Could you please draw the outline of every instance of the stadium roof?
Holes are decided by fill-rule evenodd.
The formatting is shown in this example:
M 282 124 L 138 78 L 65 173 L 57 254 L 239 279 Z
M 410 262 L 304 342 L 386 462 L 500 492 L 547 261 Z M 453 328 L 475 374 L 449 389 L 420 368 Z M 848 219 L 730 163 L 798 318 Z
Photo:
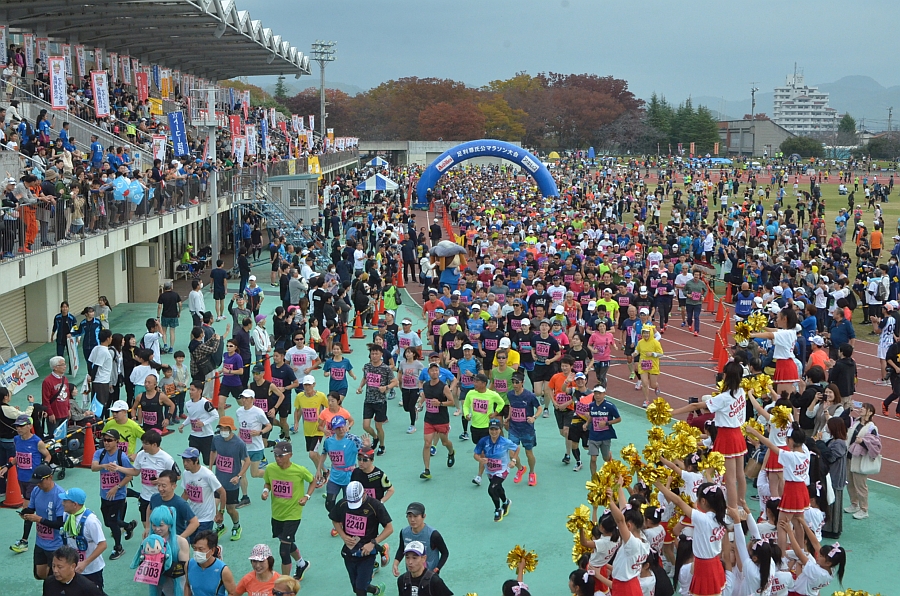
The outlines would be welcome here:
M 140 58 L 143 63 L 154 63 L 213 80 L 222 80 L 240 76 L 309 74 L 309 58 L 256 20 L 252 20 L 247 11 L 237 10 L 234 0 L 4 0 L 0 5 L 0 22 L 7 23 L 13 33 L 35 33 L 61 43 L 83 44 L 89 48 L 99 47 L 105 50 Z

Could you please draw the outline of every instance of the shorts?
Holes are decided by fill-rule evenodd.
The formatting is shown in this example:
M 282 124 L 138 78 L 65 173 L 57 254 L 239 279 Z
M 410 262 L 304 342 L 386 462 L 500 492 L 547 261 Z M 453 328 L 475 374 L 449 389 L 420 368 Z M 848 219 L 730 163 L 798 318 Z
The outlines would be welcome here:
M 680 308 L 686 308 L 687 298 L 683 298 L 679 297 L 678 299 L 678 303 Z
M 179 323 L 179 318 L 175 317 L 173 318 L 165 317 L 160 318 L 160 323 L 163 328 L 174 328 L 178 327 Z
M 213 292 L 214 300 L 224 300 L 226 296 L 226 292 L 224 290 L 220 292 L 216 290 Z
M 574 411 L 569 409 L 561 411 L 554 408 L 554 413 L 559 431 L 565 427 L 569 427 L 572 421 L 574 415 Z
M 290 520 L 282 521 L 271 519 L 272 537 L 276 538 L 285 543 L 294 543 L 296 539 L 296 533 L 302 520 Z
M 573 443 L 581 442 L 583 447 L 587 449 L 588 443 L 588 431 L 584 431 L 583 424 L 584 420 L 579 416 L 576 420 L 573 416 L 568 432 L 568 440 Z
M 363 412 L 363 420 L 370 420 L 374 418 L 375 421 L 379 423 L 387 422 L 388 419 L 387 414 L 387 403 L 383 402 L 377 403 L 365 402 Z
M 251 462 L 259 462 L 263 460 L 265 455 L 264 450 L 257 451 L 248 451 L 249 458 Z
M 623 349 L 623 352 L 626 357 L 632 357 L 635 352 L 635 347 L 626 345 Z M 637 360 L 636 358 L 635 361 Z
M 226 498 L 226 505 L 235 505 L 239 504 L 240 500 L 240 489 L 239 488 L 232 490 L 225 490 Z
M 550 380 L 553 376 L 555 367 L 551 364 L 552 365 L 546 365 L 536 364 L 534 370 L 532 381 L 535 382 L 546 382 Z
M 588 445 L 589 455 L 594 456 L 602 455 L 604 460 L 608 460 L 610 456 L 611 440 L 602 440 L 600 441 L 588 440 Z
M 431 435 L 437 433 L 447 435 L 450 431 L 450 423 L 442 424 L 437 424 L 435 425 L 425 421 L 424 426 L 424 435 Z
M 527 451 L 532 451 L 537 444 L 536 434 L 534 433 L 528 434 L 522 433 L 522 435 L 515 434 L 514 431 L 510 430 L 507 438 L 512 442 L 523 447 Z
M 149 501 L 139 498 L 139 507 L 140 517 L 142 522 L 146 522 L 148 520 L 149 506 Z
M 470 428 L 471 439 L 473 443 L 477 445 L 481 438 L 488 437 L 489 435 L 489 431 L 487 427 L 483 428 L 478 428 L 474 426 Z
M 306 448 L 307 452 L 316 452 L 323 438 L 322 436 L 306 436 L 305 439 Z
M 36 545 L 35 544 L 33 558 L 35 566 L 42 565 L 50 566 L 52 562 L 55 551 L 50 551 L 46 550 Z
M 243 389 L 242 385 L 232 386 L 221 384 L 219 388 L 219 396 L 227 398 L 228 397 L 233 397 L 238 400 Z
M 277 415 L 282 418 L 288 418 L 291 413 L 291 401 L 289 395 L 285 395 L 283 400 L 277 411 Z
M 279 270 L 280 264 L 280 260 L 276 260 L 271 263 L 271 271 L 274 272 L 278 272 Z
M 338 484 L 329 479 L 326 484 L 326 496 L 334 496 L 343 493 L 346 498 L 346 486 Z

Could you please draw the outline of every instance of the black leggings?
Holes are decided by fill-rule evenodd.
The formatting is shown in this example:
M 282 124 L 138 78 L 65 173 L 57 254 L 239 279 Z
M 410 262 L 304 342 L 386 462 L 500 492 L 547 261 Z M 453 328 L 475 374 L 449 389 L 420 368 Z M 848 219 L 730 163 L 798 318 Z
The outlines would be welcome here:
M 409 414 L 411 427 L 415 425 L 417 417 L 416 403 L 419 395 L 419 389 L 411 389 L 401 388 L 403 409 Z
M 492 500 L 496 509 L 499 509 L 506 500 L 506 494 L 502 484 L 505 478 L 501 475 L 491 476 L 489 482 L 488 489 L 488 493 Z
M 668 325 L 669 318 L 672 306 L 672 301 L 661 301 L 658 310 L 660 322 L 660 326 L 664 327 Z
M 891 375 L 890 379 L 892 390 L 891 394 L 884 400 L 883 404 L 885 408 L 889 408 L 892 402 L 900 398 L 900 376 L 895 375 Z M 900 414 L 900 402 L 898 402 L 897 413 Z
M 109 501 L 111 500 L 101 499 L 101 512 L 103 517 L 104 523 L 111 533 L 113 538 L 115 547 L 121 546 L 121 541 L 122 531 L 121 526 L 125 525 L 124 518 L 127 504 L 125 499 Z

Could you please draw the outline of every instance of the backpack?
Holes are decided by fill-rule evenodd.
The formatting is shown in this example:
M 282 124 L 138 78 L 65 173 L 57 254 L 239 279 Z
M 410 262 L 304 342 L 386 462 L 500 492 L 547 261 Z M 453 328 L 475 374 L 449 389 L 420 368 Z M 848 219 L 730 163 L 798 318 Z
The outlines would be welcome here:
M 427 569 L 422 577 L 418 587 L 418 596 L 431 596 L 430 587 L 430 581 L 434 575 L 434 571 Z M 400 591 L 401 594 L 408 594 L 412 593 L 411 590 L 410 573 L 407 571 L 402 577 L 402 588 Z
M 875 297 L 879 302 L 883 302 L 887 299 L 888 295 L 888 291 L 887 280 L 883 275 L 879 282 L 875 293 Z
M 846 297 L 848 303 L 848 307 L 851 311 L 855 311 L 858 306 L 858 302 L 854 291 L 850 291 Z

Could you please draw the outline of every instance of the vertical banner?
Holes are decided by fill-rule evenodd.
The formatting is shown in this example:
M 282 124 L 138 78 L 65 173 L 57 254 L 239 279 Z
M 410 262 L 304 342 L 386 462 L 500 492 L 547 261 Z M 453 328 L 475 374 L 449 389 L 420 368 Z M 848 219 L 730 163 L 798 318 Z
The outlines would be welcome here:
M 291 119 L 292 127 L 292 131 L 299 134 L 300 130 L 300 125 L 299 123 L 300 119 L 298 115 L 294 114 L 292 114 Z
M 109 79 L 111 84 L 118 80 L 118 54 L 114 52 L 108 52 L 109 67 L 108 69 L 110 77 Z
M 23 34 L 24 41 L 25 55 L 27 74 L 34 74 L 35 54 L 35 49 L 34 44 L 35 38 L 35 34 Z
M 314 143 L 313 133 L 313 129 L 308 129 L 306 132 L 306 143 L 308 148 L 312 148 Z
M 714 153 L 717 157 L 719 153 L 719 143 L 717 142 L 715 143 L 714 144 Z
M 309 117 L 309 128 L 312 132 L 313 131 L 315 130 L 314 117 L 315 116 L 311 115 Z
M 51 107 L 55 110 L 67 110 L 67 103 L 65 61 L 65 57 L 59 56 L 48 58 L 48 68 L 50 83 Z
M 328 144 L 329 147 L 333 146 L 334 142 L 334 129 L 332 128 L 327 128 L 326 131 L 327 136 Z
M 260 143 L 261 151 L 264 156 L 268 154 L 267 145 L 268 147 L 268 124 L 265 118 L 260 121 Z
M 278 126 L 278 127 L 282 132 L 282 134 L 286 137 L 288 136 L 287 129 L 287 125 L 286 121 L 282 120 L 281 120 L 277 122 Z
M 103 52 L 102 48 L 96 47 L 94 49 L 94 58 L 95 70 L 104 70 L 103 59 Z
M 234 161 L 240 168 L 243 164 L 247 142 L 247 137 L 239 135 L 234 137 L 233 138 L 233 153 Z
M 247 154 L 254 157 L 257 153 L 256 149 L 257 147 L 257 139 L 256 126 L 248 124 L 245 127 L 246 136 L 247 140 Z
M 74 76 L 74 66 L 72 58 L 72 48 L 70 44 L 62 44 L 61 47 L 62 49 L 67 79 L 72 80 Z
M 174 149 L 175 158 L 190 154 L 190 149 L 188 143 L 183 113 L 179 111 L 168 113 L 168 120 L 171 139 Z
M 695 142 L 691 142 L 690 145 L 690 149 L 689 153 L 690 153 L 692 157 L 695 153 Z
M 160 77 L 160 69 L 159 65 L 155 64 L 152 67 L 152 83 L 154 88 L 158 90 L 162 89 L 161 88 Z
M 233 111 L 236 103 L 235 90 L 232 86 L 228 88 L 229 100 L 229 111 Z
M 138 82 L 137 79 L 137 75 L 140 71 L 140 61 L 136 58 L 131 58 L 131 70 L 133 78 L 133 85 L 137 86 Z
M 241 120 L 239 115 L 229 115 L 229 122 L 230 130 L 232 137 L 237 136 L 241 134 Z
M 91 71 L 91 82 L 94 101 L 95 115 L 97 118 L 101 118 L 110 116 L 110 108 L 109 85 L 106 71 Z
M 46 68 L 48 64 L 49 54 L 49 42 L 48 38 L 37 38 L 38 58 Z
M 138 99 L 141 103 L 147 100 L 149 96 L 148 75 L 146 72 L 136 70 L 135 75 Z
M 7 26 L 0 26 L 0 65 L 4 66 L 8 63 L 7 50 Z
M 80 44 L 75 46 L 76 56 L 76 62 L 77 60 L 79 78 L 82 79 L 88 76 L 89 73 L 87 67 L 86 54 L 86 50 L 85 46 Z
M 241 105 L 245 121 L 248 120 L 249 115 L 250 101 L 250 90 L 245 90 L 242 94 L 241 101 Z
M 273 129 L 276 127 L 276 110 L 274 107 L 269 109 L 268 113 L 269 123 L 269 127 Z
M 166 161 L 166 151 L 167 137 L 164 135 L 152 135 L 152 149 L 153 159 L 160 159 L 164 164 Z
M 132 85 L 133 83 L 131 76 L 131 60 L 129 56 L 124 56 L 121 58 L 122 74 L 122 79 L 126 85 Z

